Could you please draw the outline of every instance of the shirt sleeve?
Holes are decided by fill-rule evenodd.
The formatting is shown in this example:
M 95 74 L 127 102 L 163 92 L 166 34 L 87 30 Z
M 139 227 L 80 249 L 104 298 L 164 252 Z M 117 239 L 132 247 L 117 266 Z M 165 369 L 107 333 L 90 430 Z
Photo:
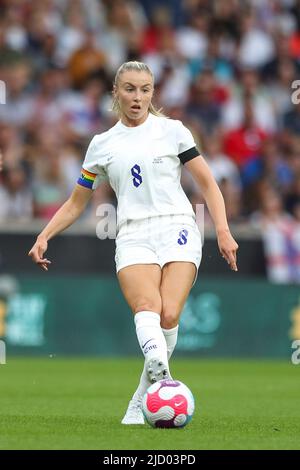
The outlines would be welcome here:
M 100 163 L 101 159 L 101 155 L 99 153 L 99 148 L 94 137 L 90 143 L 89 147 L 88 147 L 82 167 L 80 176 L 77 181 L 77 185 L 78 184 L 92 190 L 94 190 L 99 186 L 102 181 L 107 180 L 107 176 L 106 172 L 104 168 Z
M 178 155 L 178 157 L 183 165 L 184 164 L 189 161 L 198 156 L 200 153 L 196 146 L 194 139 L 190 131 L 178 120 L 177 133 Z

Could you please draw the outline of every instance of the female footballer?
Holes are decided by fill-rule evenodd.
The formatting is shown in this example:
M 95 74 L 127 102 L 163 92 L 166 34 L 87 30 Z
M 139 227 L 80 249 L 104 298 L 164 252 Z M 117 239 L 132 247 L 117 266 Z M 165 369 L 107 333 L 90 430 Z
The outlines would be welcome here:
M 204 159 L 199 153 L 191 133 L 180 121 L 167 118 L 155 109 L 152 103 L 154 88 L 154 75 L 145 63 L 133 61 L 122 64 L 116 73 L 113 90 L 113 109 L 119 114 L 119 121 L 107 131 L 94 137 L 87 150 L 81 174 L 71 196 L 61 207 L 39 235 L 28 255 L 47 272 L 50 262 L 44 255 L 49 240 L 72 224 L 83 212 L 93 192 L 103 180 L 107 179 L 114 190 L 118 201 L 117 214 L 117 231 L 115 259 L 117 276 L 124 296 L 133 313 L 138 341 L 145 358 L 144 367 L 138 387 L 130 402 L 122 424 L 144 424 L 141 404 L 143 395 L 150 384 L 163 378 L 170 378 L 169 361 L 177 342 L 179 317 L 197 275 L 202 253 L 201 238 L 192 206 L 180 185 L 181 168 L 184 164 L 200 187 L 215 226 L 220 253 L 226 259 L 232 270 L 237 271 L 236 254 L 238 247 L 229 230 L 223 197 Z

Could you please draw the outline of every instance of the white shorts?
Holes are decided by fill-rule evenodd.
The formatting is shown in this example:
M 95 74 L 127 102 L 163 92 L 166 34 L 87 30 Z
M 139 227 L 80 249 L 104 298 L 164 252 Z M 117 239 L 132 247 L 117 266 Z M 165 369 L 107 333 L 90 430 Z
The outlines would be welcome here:
M 202 245 L 200 232 L 196 223 L 192 216 L 184 215 L 164 215 L 146 219 L 129 221 L 120 227 L 116 240 L 116 252 L 115 256 L 116 270 L 118 272 L 123 268 L 135 264 L 157 264 L 162 268 L 167 263 L 173 261 L 184 261 L 194 263 L 197 271 L 194 282 L 195 283 L 202 255 Z

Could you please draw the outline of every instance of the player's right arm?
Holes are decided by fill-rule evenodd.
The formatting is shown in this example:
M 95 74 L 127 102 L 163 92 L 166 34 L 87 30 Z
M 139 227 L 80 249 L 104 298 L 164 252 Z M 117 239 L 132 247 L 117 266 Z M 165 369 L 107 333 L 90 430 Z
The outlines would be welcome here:
M 77 220 L 86 207 L 93 193 L 92 189 L 77 184 L 68 200 L 63 204 L 40 234 L 38 236 L 35 243 L 28 254 L 36 264 L 40 265 L 43 270 L 48 271 L 48 266 L 52 262 L 43 256 L 47 249 L 49 240 L 59 233 L 63 231 Z

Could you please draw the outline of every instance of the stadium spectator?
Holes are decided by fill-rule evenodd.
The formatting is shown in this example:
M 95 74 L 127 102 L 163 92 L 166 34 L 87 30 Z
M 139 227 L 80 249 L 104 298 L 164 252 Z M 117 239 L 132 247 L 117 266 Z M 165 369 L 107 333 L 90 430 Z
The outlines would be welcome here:
M 0 105 L 0 121 L 7 123 L 20 128 L 20 130 L 24 130 L 32 114 L 32 108 L 31 104 L 32 100 L 32 95 L 29 90 L 30 77 L 32 73 L 29 62 L 18 56 L 17 57 L 13 56 L 11 59 L 7 58 L 7 62 L 3 63 L 4 59 L 2 57 L 1 78 L 3 77 L 6 87 L 6 101 L 5 105 Z
M 30 109 L 31 107 L 30 119 L 27 120 L 27 128 L 36 133 L 45 127 L 51 128 L 54 133 L 58 132 L 63 123 L 63 110 L 60 98 L 64 85 L 60 70 L 55 67 L 44 69 L 39 78 L 39 85 L 31 101 Z
M 286 199 L 286 203 L 285 206 L 288 212 L 294 216 L 298 222 L 299 224 L 300 222 L 300 172 L 299 172 L 294 180 L 289 193 Z
M 18 132 L 18 128 L 15 127 L 0 120 L 0 149 L 2 150 L 3 158 L 9 166 L 13 166 L 17 163 L 21 163 L 24 158 L 24 149 L 22 135 Z
M 26 173 L 22 165 L 20 163 L 19 165 L 5 168 L 2 173 L 2 182 L 0 185 L 0 220 L 2 221 L 7 220 L 28 221 L 32 218 L 33 212 L 33 205 L 32 194 L 30 190 Z
M 297 69 L 294 62 L 290 59 L 283 59 L 278 63 L 276 71 L 276 80 L 270 84 L 270 95 L 273 103 L 275 114 L 277 118 L 278 122 L 277 124 L 278 128 L 282 128 L 282 119 L 284 115 L 292 110 L 293 104 L 291 98 L 291 85 L 297 77 Z
M 244 107 L 244 118 L 241 126 L 226 133 L 224 137 L 224 149 L 226 154 L 241 168 L 260 154 L 263 141 L 268 137 L 265 131 L 256 124 L 253 107 L 251 98 L 246 96 L 243 101 Z
M 260 74 L 255 69 L 247 68 L 243 68 L 238 70 L 238 81 L 234 81 L 229 91 L 229 98 L 223 103 L 222 112 L 222 125 L 224 129 L 229 130 L 240 127 L 245 117 L 245 101 L 249 101 L 252 107 L 253 113 L 253 122 L 266 133 L 272 133 L 276 130 L 277 120 L 274 111 L 274 107 L 271 94 L 261 80 Z
M 66 197 L 66 189 L 63 183 L 63 175 L 59 164 L 59 160 L 57 156 L 53 155 L 52 158 L 48 156 L 46 162 L 40 169 L 38 165 L 36 167 L 35 179 L 33 187 L 34 205 L 35 215 L 39 218 L 49 220 L 59 208 Z
M 105 53 L 97 45 L 95 32 L 88 29 L 85 33 L 84 40 L 80 48 L 74 51 L 69 60 L 68 64 L 68 68 L 72 85 L 77 89 L 82 88 L 86 80 L 93 73 L 102 72 L 104 71 L 107 60 Z
M 275 49 L 273 39 L 271 35 L 261 29 L 258 24 L 255 9 L 250 8 L 243 13 L 240 20 L 241 30 L 241 35 L 238 56 L 239 63 L 244 67 L 259 68 L 265 65 L 274 57 Z
M 229 181 L 239 194 L 241 190 L 241 184 L 240 173 L 238 168 L 232 160 L 226 155 L 222 151 L 222 142 L 221 137 L 219 133 L 215 132 L 215 133 L 206 137 L 203 142 L 203 149 L 204 155 L 211 170 L 217 182 L 219 183 L 224 180 Z
M 279 193 L 273 188 L 268 181 L 262 180 L 259 187 L 260 209 L 252 215 L 252 222 L 261 229 L 264 243 L 268 277 L 273 282 L 283 283 L 300 282 L 300 224 L 290 215 L 284 209 L 283 200 Z
M 296 103 L 291 110 L 284 114 L 283 119 L 283 129 L 287 131 L 290 137 L 295 136 L 299 136 L 300 132 L 300 101 L 297 105 Z
M 226 209 L 227 217 L 228 221 L 232 224 L 240 224 L 244 222 L 244 218 L 242 212 L 242 201 L 240 192 L 231 180 L 224 178 L 220 181 L 219 186 L 223 196 Z
M 81 92 L 74 92 L 68 96 L 64 95 L 59 101 L 61 114 L 61 120 L 60 125 L 63 130 L 65 138 L 68 142 L 78 143 L 79 142 L 86 143 L 91 135 L 104 130 L 106 123 L 101 110 L 101 103 L 104 98 L 106 87 L 105 78 L 96 74 L 87 78 L 82 88 Z
M 84 43 L 86 24 L 86 19 L 84 14 L 81 8 L 78 7 L 75 2 L 69 6 L 70 7 L 66 13 L 66 23 L 62 27 L 57 37 L 57 45 L 55 53 L 53 56 L 55 60 L 61 67 L 65 67 L 69 62 L 70 58 L 75 51 L 80 49 Z
M 274 35 L 276 50 L 274 58 L 265 65 L 261 70 L 263 79 L 267 81 L 272 83 L 277 81 L 279 67 L 280 65 L 288 62 L 292 62 L 298 73 L 300 69 L 300 63 L 291 56 L 290 50 L 289 35 L 279 31 L 275 31 Z
M 218 98 L 216 81 L 212 70 L 209 68 L 199 74 L 192 85 L 190 95 L 189 101 L 186 108 L 186 113 L 198 121 L 201 127 L 203 134 L 209 134 L 215 131 L 219 127 L 221 119 L 221 104 Z
M 189 24 L 181 27 L 177 30 L 176 37 L 177 46 L 179 51 L 182 56 L 189 60 L 202 60 L 206 57 L 208 46 L 208 35 L 211 18 L 209 11 L 202 9 L 198 9 L 190 13 Z
M 263 178 L 267 178 L 272 184 L 282 195 L 286 195 L 289 191 L 294 179 L 294 173 L 287 160 L 283 156 L 280 150 L 278 143 L 275 138 L 268 138 L 263 142 L 260 153 L 253 159 L 243 166 L 241 172 L 243 185 L 245 189 L 247 189 Z

